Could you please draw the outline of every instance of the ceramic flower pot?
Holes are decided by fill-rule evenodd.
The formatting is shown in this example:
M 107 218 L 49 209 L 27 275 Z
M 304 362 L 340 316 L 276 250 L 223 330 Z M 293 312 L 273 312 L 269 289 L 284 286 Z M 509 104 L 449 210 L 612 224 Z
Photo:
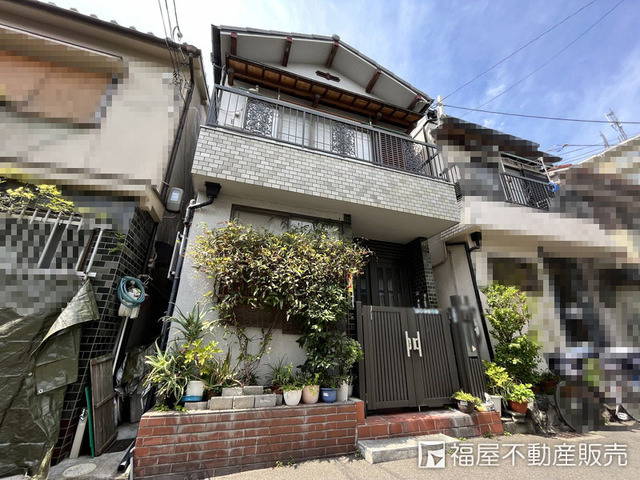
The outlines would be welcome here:
M 473 413 L 475 406 L 473 403 L 464 401 L 459 401 L 457 402 L 458 408 L 461 412 L 469 414 Z
M 205 387 L 204 382 L 197 380 L 193 381 L 189 381 L 186 387 L 185 396 L 190 398 L 194 398 L 198 397 L 200 402 L 203 396 Z
M 345 382 L 341 384 L 337 390 L 337 401 L 340 402 L 345 402 L 348 400 L 349 394 L 349 385 Z
M 491 402 L 493 403 L 494 409 L 498 414 L 500 416 L 501 416 L 502 402 L 502 396 L 498 395 L 490 395 Z
M 335 388 L 321 388 L 320 391 L 321 397 L 323 402 L 326 403 L 332 403 L 336 402 L 337 396 L 337 392 Z
M 528 406 L 528 402 L 517 402 L 509 401 L 508 404 L 510 409 L 514 412 L 522 414 L 526 414 L 527 412 Z
M 283 394 L 285 404 L 289 406 L 295 406 L 299 404 L 302 396 L 302 389 L 298 390 L 294 390 L 284 391 Z
M 306 404 L 314 404 L 318 402 L 319 397 L 320 389 L 318 385 L 308 385 L 303 387 L 302 394 L 302 402 Z

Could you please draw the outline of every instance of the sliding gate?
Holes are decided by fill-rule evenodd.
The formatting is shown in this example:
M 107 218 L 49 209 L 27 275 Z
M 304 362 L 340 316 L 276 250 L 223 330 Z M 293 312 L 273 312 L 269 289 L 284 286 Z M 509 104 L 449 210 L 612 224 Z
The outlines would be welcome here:
M 422 406 L 441 406 L 451 402 L 451 396 L 460 386 L 453 338 L 449 319 L 446 313 L 442 313 L 437 310 L 405 307 L 390 307 L 363 305 L 358 304 L 356 311 L 359 341 L 363 346 L 365 356 L 360 365 L 360 389 L 369 410 Z

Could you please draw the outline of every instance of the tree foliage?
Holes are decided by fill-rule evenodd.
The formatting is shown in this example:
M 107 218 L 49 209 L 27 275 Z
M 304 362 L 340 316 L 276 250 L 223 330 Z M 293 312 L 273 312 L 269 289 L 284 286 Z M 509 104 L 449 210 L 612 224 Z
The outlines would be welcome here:
M 492 328 L 490 332 L 497 341 L 495 352 L 495 364 L 505 368 L 509 375 L 518 383 L 536 383 L 538 374 L 539 353 L 541 346 L 523 332 L 524 328 L 528 325 L 531 318 L 525 294 L 519 291 L 516 287 L 494 284 L 482 290 L 485 294 L 490 309 L 486 316 Z
M 55 212 L 70 213 L 74 211 L 74 203 L 64 198 L 60 190 L 55 185 L 42 184 L 38 185 L 26 184 L 22 184 L 19 186 L 0 191 L 0 206 L 4 209 L 19 211 L 25 208 L 50 209 Z

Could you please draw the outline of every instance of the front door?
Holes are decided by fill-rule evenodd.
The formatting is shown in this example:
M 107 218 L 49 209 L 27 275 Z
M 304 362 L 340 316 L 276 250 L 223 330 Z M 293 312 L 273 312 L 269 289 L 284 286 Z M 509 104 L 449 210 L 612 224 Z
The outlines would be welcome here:
M 407 264 L 404 245 L 381 242 L 368 242 L 367 247 L 373 252 L 363 274 L 356 279 L 356 300 L 368 305 L 396 307 L 405 307 L 412 306 L 410 290 L 410 283 L 408 275 L 409 269 Z

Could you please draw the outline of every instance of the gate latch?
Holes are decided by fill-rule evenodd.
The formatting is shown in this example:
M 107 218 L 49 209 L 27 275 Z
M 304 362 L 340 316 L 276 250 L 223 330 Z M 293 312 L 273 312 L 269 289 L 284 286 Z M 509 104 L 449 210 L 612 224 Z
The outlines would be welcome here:
M 418 351 L 420 357 L 422 357 L 422 353 L 420 333 L 418 330 L 416 333 L 416 337 L 414 338 L 409 337 L 408 331 L 405 331 L 405 339 L 407 352 L 407 356 L 411 358 L 411 351 L 413 350 Z

